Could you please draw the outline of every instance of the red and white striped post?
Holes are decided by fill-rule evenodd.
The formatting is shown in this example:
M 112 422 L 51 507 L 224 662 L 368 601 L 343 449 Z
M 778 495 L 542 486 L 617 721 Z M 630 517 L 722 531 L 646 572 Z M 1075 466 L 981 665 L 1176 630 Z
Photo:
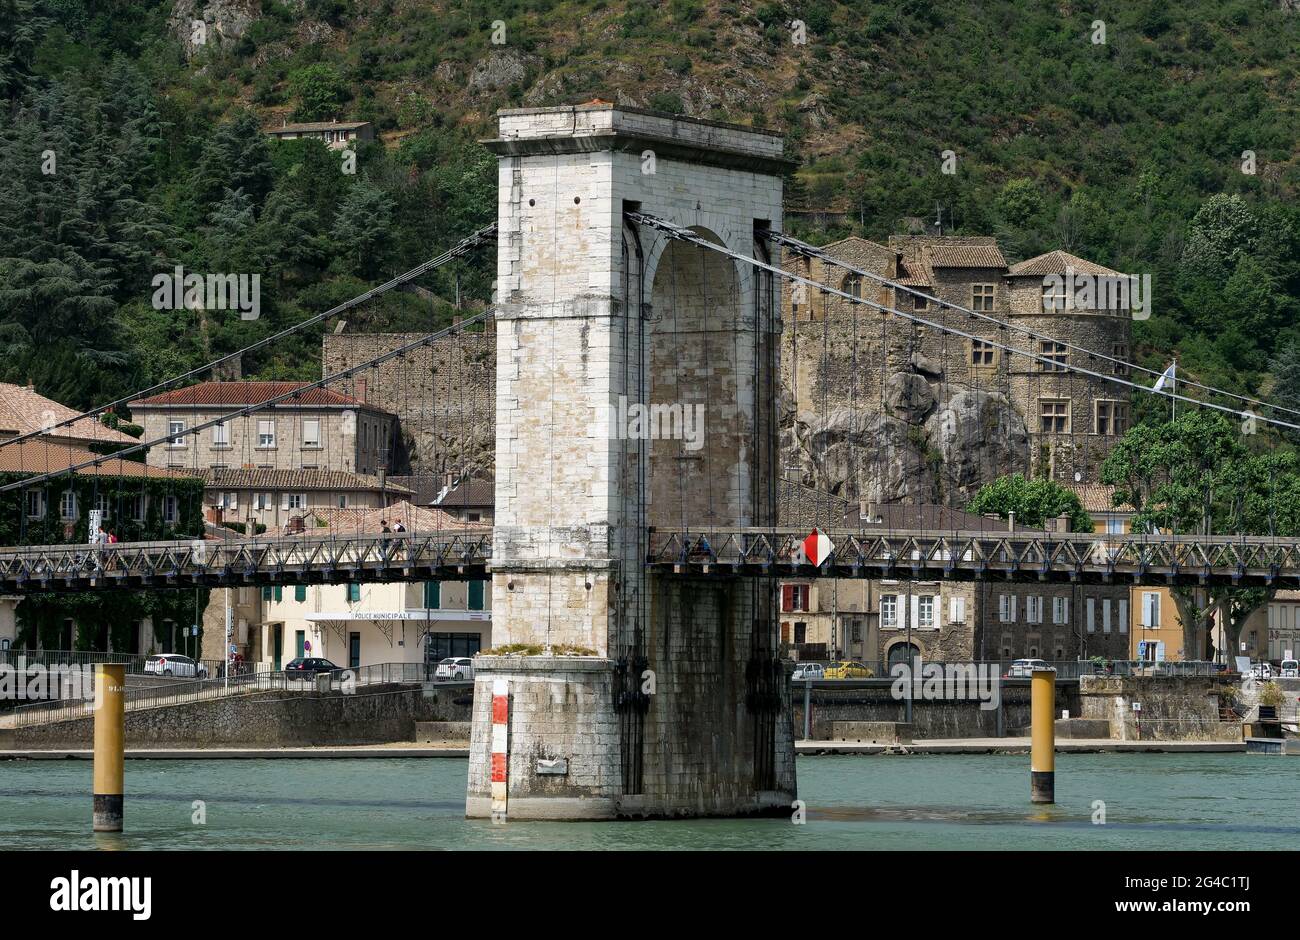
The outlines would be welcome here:
M 508 720 L 509 714 L 508 682 L 504 679 L 493 679 L 492 711 L 491 776 L 491 813 L 493 822 L 504 822 L 507 815 Z

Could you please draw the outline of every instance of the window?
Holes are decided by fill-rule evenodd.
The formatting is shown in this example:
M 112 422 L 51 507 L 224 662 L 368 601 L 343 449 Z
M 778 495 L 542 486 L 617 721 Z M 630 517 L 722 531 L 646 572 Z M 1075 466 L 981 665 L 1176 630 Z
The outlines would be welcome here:
M 950 598 L 949 623 L 954 624 L 961 624 L 965 622 L 965 597 L 954 596 Z
M 912 294 L 912 306 L 915 311 L 924 311 L 928 309 L 928 301 L 927 297 L 916 294 Z
M 1026 621 L 1029 623 L 1042 623 L 1042 598 L 1038 596 L 1028 596 L 1026 599 Z
M 238 494 L 234 491 L 228 491 L 221 494 L 218 505 L 221 509 L 236 510 L 238 507 Z
M 919 628 L 933 628 L 935 625 L 934 608 L 934 597 L 929 595 L 923 595 L 918 598 L 918 615 L 917 619 Z
M 338 508 L 347 508 L 347 493 L 339 493 L 337 497 L 337 504 Z
M 284 493 L 282 501 L 282 508 L 289 510 L 300 510 L 305 509 L 306 505 L 305 494 L 299 493 Z
M 1096 400 L 1094 404 L 1094 433 L 1101 435 L 1122 435 L 1128 430 L 1129 407 L 1127 402 L 1107 400 Z
M 361 601 L 361 585 L 358 583 L 348 583 L 348 603 L 355 603 Z
M 1053 613 L 1052 622 L 1055 624 L 1069 624 L 1069 599 L 1064 597 L 1053 597 Z
M 186 442 L 184 433 L 185 427 L 184 421 L 176 420 L 170 420 L 168 423 L 168 436 L 169 434 L 168 446 L 173 447 L 184 447 Z
M 1064 372 L 1068 358 L 1068 352 L 1066 344 L 1050 340 L 1039 341 L 1039 371 L 1046 372 Z
M 258 420 L 258 447 L 267 448 L 272 448 L 276 447 L 275 424 L 273 420 Z
M 842 290 L 855 299 L 860 299 L 862 295 L 862 280 L 860 276 L 855 274 L 851 274 L 846 276 L 842 284 Z
M 1040 399 L 1040 431 L 1047 433 L 1068 433 L 1070 424 L 1070 403 L 1068 399 Z
M 102 514 L 102 518 L 106 520 L 110 517 L 110 500 L 108 494 L 96 494 L 94 501 L 94 508 Z
M 892 595 L 882 595 L 880 608 L 881 616 L 881 626 L 885 628 L 896 628 L 898 624 L 898 596 Z
M 972 309 L 977 312 L 992 312 L 994 308 L 994 284 L 974 284 L 972 288 Z
M 1090 597 L 1085 601 L 1086 611 L 1086 629 L 1088 633 L 1095 633 L 1095 599 Z
M 440 582 L 424 582 L 424 607 L 428 609 L 435 610 L 440 608 Z
M 468 582 L 468 598 L 467 609 L 473 611 L 480 611 L 484 609 L 485 582 L 481 580 L 476 580 Z
M 990 367 L 996 365 L 996 348 L 992 343 L 979 340 L 971 340 L 971 364 L 976 367 Z
M 164 496 L 163 505 L 163 521 L 168 524 L 174 524 L 178 521 L 179 513 L 179 504 L 177 496 Z
M 1111 633 L 1112 627 L 1112 620 L 1111 616 L 1112 610 L 1112 604 L 1111 599 L 1107 598 L 1102 600 L 1102 611 L 1103 633 L 1107 634 Z
M 212 426 L 212 445 L 215 447 L 225 447 L 229 446 L 229 428 L 226 422 L 221 422 Z
M 807 611 L 809 607 L 809 585 L 786 584 L 782 588 L 783 594 L 782 601 L 784 611 Z
M 308 448 L 319 447 L 321 442 L 320 437 L 320 419 L 307 419 L 303 421 L 302 446 Z
M 1054 283 L 1049 282 L 1044 284 L 1042 288 L 1042 309 L 1045 313 L 1069 309 L 1069 296 L 1064 278 L 1056 278 Z
M 999 618 L 1000 622 L 1014 622 L 1016 619 L 1017 598 L 1012 595 L 1003 594 L 999 596 Z
M 28 517 L 38 519 L 43 518 L 45 513 L 45 503 L 43 491 L 28 491 L 26 494 L 26 504 Z
M 1117 361 L 1112 363 L 1113 374 L 1121 376 L 1125 376 L 1129 374 L 1129 368 L 1127 362 L 1129 354 L 1129 345 L 1121 343 L 1112 345 L 1112 357 Z
M 138 522 L 143 522 L 146 516 L 147 502 L 147 498 L 142 494 L 137 494 L 128 497 L 128 507 L 132 520 Z
M 1143 592 L 1142 597 L 1142 625 L 1144 629 L 1159 629 L 1161 624 L 1160 613 L 1160 595 L 1155 592 Z
M 862 642 L 862 622 L 857 619 L 851 620 L 851 642 L 856 644 Z
M 1106 533 L 1110 535 L 1120 535 L 1125 534 L 1124 526 L 1124 522 L 1123 518 L 1111 517 L 1106 519 Z
M 803 644 L 807 642 L 806 638 L 807 634 L 807 626 L 805 622 L 795 622 L 795 644 Z
M 1118 602 L 1118 629 L 1121 634 L 1128 634 L 1129 608 L 1129 601 L 1121 598 Z
M 76 493 L 71 490 L 67 490 L 61 495 L 60 502 L 60 516 L 63 521 L 71 521 L 77 519 L 77 502 Z

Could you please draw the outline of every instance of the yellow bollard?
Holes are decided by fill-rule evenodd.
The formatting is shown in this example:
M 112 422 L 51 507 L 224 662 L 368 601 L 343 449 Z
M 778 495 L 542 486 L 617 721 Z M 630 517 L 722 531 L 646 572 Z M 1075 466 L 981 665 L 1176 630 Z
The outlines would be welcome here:
M 1031 687 L 1031 733 L 1032 739 L 1031 762 L 1031 802 L 1036 803 L 1054 803 L 1054 754 L 1055 670 L 1036 670 L 1032 672 Z
M 96 678 L 94 721 L 93 806 L 93 830 L 97 832 L 122 832 L 124 775 L 124 712 L 125 666 L 120 664 L 100 664 Z

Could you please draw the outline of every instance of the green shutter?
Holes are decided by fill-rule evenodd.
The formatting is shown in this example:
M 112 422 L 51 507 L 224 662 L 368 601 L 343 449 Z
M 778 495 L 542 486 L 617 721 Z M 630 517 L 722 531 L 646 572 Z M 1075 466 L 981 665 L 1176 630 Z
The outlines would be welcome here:
M 485 582 L 476 580 L 469 582 L 468 599 L 468 610 L 483 610 L 484 600 L 484 586 Z
M 348 586 L 348 598 L 349 602 L 358 602 L 361 598 L 361 585 L 358 583 L 350 583 Z
M 299 602 L 306 602 L 306 585 L 297 585 L 295 588 L 295 600 Z
M 272 596 L 273 588 L 268 586 L 262 588 L 262 598 L 264 601 L 268 601 L 272 600 Z
M 424 583 L 424 607 L 428 609 L 440 609 L 440 582 L 433 581 Z
M 282 586 L 278 585 L 274 587 L 274 600 L 278 602 L 282 601 L 282 597 L 283 591 Z

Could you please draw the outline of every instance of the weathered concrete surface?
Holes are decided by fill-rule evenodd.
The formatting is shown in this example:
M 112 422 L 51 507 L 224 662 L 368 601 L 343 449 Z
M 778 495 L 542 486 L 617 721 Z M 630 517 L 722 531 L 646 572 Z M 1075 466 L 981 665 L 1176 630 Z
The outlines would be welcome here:
M 981 738 L 977 739 L 937 740 L 895 745 L 826 741 L 796 742 L 796 751 L 800 756 L 845 754 L 875 755 L 882 754 L 1030 754 L 1031 746 L 1029 738 Z M 1119 741 L 1111 739 L 1075 739 L 1056 742 L 1055 751 L 1061 753 L 1181 753 L 1245 752 L 1245 742 L 1201 741 Z
M 464 758 L 468 756 L 468 748 L 397 745 L 383 746 L 321 747 L 247 748 L 129 748 L 124 751 L 126 759 L 155 760 L 319 759 Z M 93 749 L 0 749 L 0 760 L 93 760 Z
M 850 741 L 883 744 L 912 743 L 913 738 L 912 724 L 897 722 L 835 721 L 831 725 L 831 739 L 837 741 Z
M 1221 722 L 1219 716 L 1221 679 L 1206 677 L 1109 677 L 1087 676 L 1080 679 L 1080 717 L 1110 721 L 1112 737 L 1121 740 L 1181 740 L 1241 741 L 1240 722 Z M 1133 710 L 1134 702 L 1140 705 L 1140 711 Z
M 125 712 L 127 746 L 168 745 L 185 748 L 268 746 L 321 746 L 362 745 L 415 740 L 416 721 L 465 720 L 469 706 L 454 704 L 465 692 L 463 688 L 426 696 L 421 689 L 395 685 L 366 686 L 356 694 L 267 692 L 201 702 Z M 93 741 L 93 718 L 14 729 L 9 747 L 20 749 L 63 749 L 87 746 Z

